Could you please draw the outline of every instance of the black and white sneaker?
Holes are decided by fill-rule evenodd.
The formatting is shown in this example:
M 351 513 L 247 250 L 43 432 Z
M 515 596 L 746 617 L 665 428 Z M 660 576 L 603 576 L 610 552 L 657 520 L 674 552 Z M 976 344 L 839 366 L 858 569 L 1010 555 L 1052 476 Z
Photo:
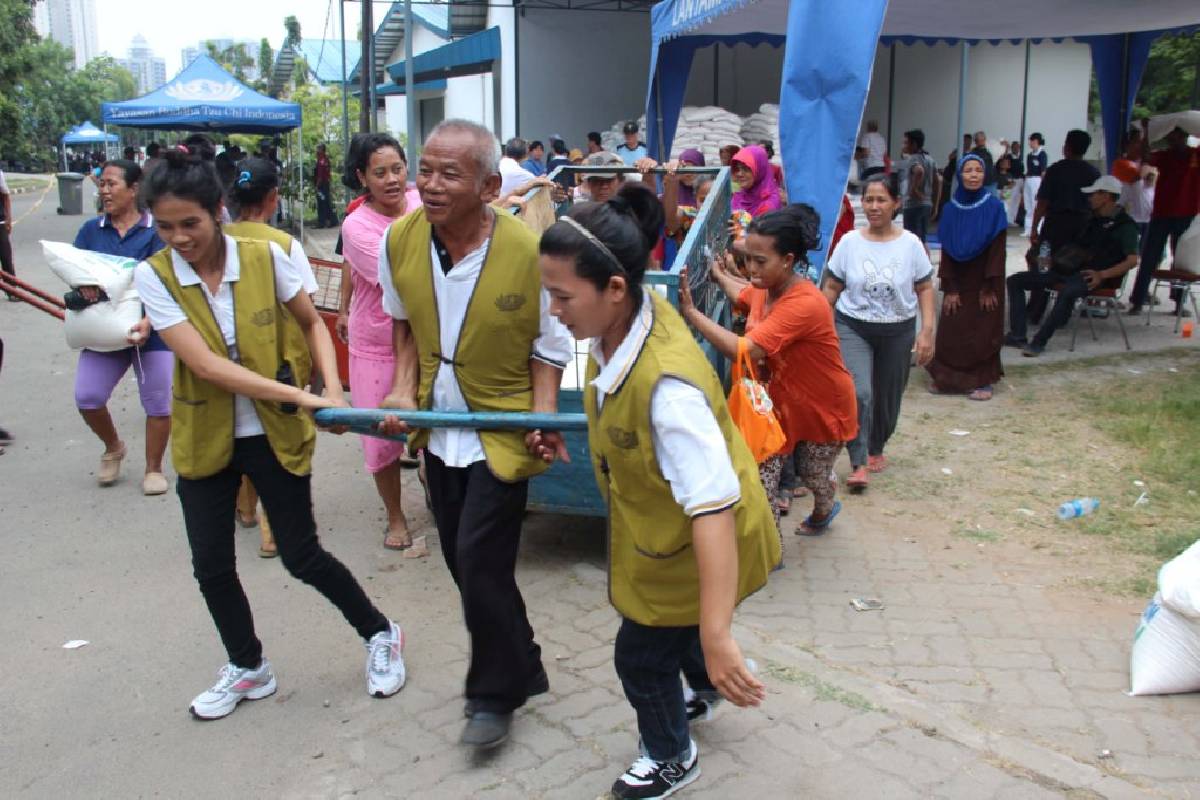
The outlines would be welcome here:
M 701 698 L 690 687 L 684 686 L 684 699 L 688 722 L 697 722 L 708 721 L 713 718 L 715 710 L 722 700 L 719 695 L 709 698 Z
M 684 762 L 670 761 L 656 761 L 646 756 L 639 757 L 631 766 L 614 784 L 611 790 L 612 796 L 618 800 L 654 800 L 667 797 L 694 781 L 700 776 L 696 743 L 692 740 L 688 759 Z

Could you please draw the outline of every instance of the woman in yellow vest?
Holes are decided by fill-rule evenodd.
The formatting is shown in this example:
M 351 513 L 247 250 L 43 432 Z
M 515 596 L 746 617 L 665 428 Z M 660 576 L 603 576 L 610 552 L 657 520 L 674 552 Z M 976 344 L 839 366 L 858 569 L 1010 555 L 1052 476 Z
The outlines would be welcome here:
M 579 339 L 592 339 L 584 401 L 588 420 L 590 449 L 597 480 L 609 506 L 609 596 L 623 620 L 615 642 L 615 667 L 637 716 L 642 753 L 611 788 L 616 798 L 661 798 L 699 777 L 697 749 L 688 732 L 689 720 L 707 718 L 721 696 L 742 707 L 760 704 L 765 688 L 752 674 L 729 630 L 736 604 L 766 584 L 768 573 L 781 557 L 772 514 L 755 462 L 728 413 L 721 383 L 676 310 L 658 294 L 641 286 L 650 252 L 626 201 L 618 199 L 581 206 L 550 228 L 540 241 L 541 278 L 551 297 L 551 311 Z M 555 448 L 534 431 L 525 440 L 532 453 L 553 460 Z M 679 673 L 686 675 L 691 692 L 686 700 Z
M 374 606 L 349 571 L 319 544 L 311 501 L 311 461 L 316 428 L 306 410 L 344 405 L 332 343 L 293 265 L 277 244 L 227 236 L 221 229 L 222 189 L 211 164 L 174 150 L 144 183 L 143 191 L 159 235 L 168 246 L 137 266 L 135 280 L 152 324 L 177 357 L 173 386 L 172 420 L 174 431 L 172 453 L 195 576 L 229 657 L 216 685 L 196 697 L 190 709 L 198 719 L 216 719 L 230 714 L 241 700 L 266 698 L 276 690 L 276 680 L 255 633 L 251 611 L 236 572 L 234 532 L 235 497 L 243 474 L 252 480 L 272 521 L 279 552 L 289 573 L 317 589 L 338 608 L 367 644 L 367 692 L 380 698 L 398 692 L 405 680 L 401 629 Z M 313 360 L 326 382 L 326 397 L 318 397 L 304 390 Z
M 225 233 L 234 237 L 273 242 L 279 245 L 301 276 L 306 294 L 313 295 L 318 289 L 311 265 L 301 243 L 289 234 L 270 225 L 277 211 L 279 178 L 275 165 L 266 159 L 249 157 L 236 164 L 237 171 L 227 193 L 233 205 L 235 221 L 222 227 Z M 258 554 L 264 558 L 273 558 L 279 554 L 265 512 L 261 517 L 257 514 L 258 494 L 250 480 L 243 476 L 236 508 L 238 523 L 249 529 L 260 524 L 261 542 Z

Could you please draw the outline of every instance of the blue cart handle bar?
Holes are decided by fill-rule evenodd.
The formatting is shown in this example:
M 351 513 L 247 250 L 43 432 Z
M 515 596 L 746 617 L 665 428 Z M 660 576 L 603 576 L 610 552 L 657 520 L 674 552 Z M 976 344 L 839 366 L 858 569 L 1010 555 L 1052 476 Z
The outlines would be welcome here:
M 388 416 L 393 416 L 407 423 L 414 428 L 472 428 L 478 430 L 509 430 L 586 431 L 586 415 L 577 413 L 477 412 L 456 412 L 352 408 L 325 408 L 317 411 L 314 416 L 317 424 L 325 427 L 345 426 L 356 433 L 384 438 L 405 439 L 404 435 L 389 437 L 378 432 L 377 425 Z

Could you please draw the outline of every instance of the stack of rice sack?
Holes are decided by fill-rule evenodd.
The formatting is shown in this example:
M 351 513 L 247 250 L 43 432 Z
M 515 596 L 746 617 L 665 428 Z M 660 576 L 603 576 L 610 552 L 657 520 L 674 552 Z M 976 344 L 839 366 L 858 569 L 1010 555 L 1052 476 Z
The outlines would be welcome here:
M 737 115 L 717 106 L 704 106 L 702 107 L 684 107 L 681 112 L 675 137 L 672 146 L 672 158 L 677 158 L 682 151 L 688 149 L 697 149 L 703 153 L 708 165 L 719 165 L 719 151 L 723 146 L 732 145 L 742 146 L 744 142 L 741 132 L 743 120 Z
M 697 149 L 704 153 L 707 164 L 719 164 L 719 151 L 721 147 L 732 144 L 741 147 L 744 143 L 741 133 L 743 123 L 739 116 L 722 108 L 714 106 L 695 107 L 686 105 L 681 111 L 672 148 L 671 157 L 676 159 L 684 149 Z M 615 151 L 618 145 L 624 143 L 623 126 L 627 120 L 620 120 L 612 128 L 601 133 L 602 143 L 606 150 Z M 639 139 L 646 141 L 646 120 L 644 115 L 637 120 L 639 127 Z
M 779 127 L 779 105 L 766 103 L 759 107 L 759 111 L 746 119 L 740 130 L 740 134 L 747 144 L 753 144 L 766 139 L 771 142 L 777 154 L 780 150 Z

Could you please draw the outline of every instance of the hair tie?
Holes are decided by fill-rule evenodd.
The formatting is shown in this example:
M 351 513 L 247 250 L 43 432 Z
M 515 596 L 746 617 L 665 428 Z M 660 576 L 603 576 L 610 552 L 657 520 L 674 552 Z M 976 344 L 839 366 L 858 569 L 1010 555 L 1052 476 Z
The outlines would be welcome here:
M 244 170 L 240 172 L 236 182 L 238 186 L 243 186 L 247 184 L 252 180 L 252 174 L 248 171 Z
M 559 222 L 564 222 L 581 234 L 590 242 L 594 245 L 608 258 L 617 269 L 620 274 L 628 276 L 628 272 L 617 258 L 612 252 L 603 242 L 584 226 L 572 218 L 564 216 L 559 219 Z

